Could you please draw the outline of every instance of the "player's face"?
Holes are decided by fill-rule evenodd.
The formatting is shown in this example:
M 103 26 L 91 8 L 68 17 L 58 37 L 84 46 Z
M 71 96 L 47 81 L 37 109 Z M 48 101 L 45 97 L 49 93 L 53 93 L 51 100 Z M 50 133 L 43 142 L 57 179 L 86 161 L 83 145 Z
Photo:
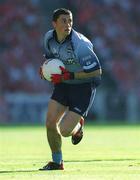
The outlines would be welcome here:
M 73 23 L 72 14 L 68 15 L 60 15 L 56 22 L 53 22 L 54 29 L 56 30 L 58 36 L 64 36 L 65 37 L 70 34 L 72 27 Z

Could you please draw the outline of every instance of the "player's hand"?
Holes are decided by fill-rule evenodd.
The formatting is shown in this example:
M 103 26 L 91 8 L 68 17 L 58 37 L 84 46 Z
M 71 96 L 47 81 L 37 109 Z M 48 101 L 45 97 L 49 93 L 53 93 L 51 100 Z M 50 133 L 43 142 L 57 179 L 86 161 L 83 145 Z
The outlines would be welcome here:
M 41 78 L 42 79 L 46 80 L 43 74 L 42 69 L 42 65 L 39 69 L 39 74 Z
M 74 73 L 72 72 L 70 72 L 63 67 L 61 65 L 60 68 L 62 73 L 60 74 L 52 74 L 51 77 L 51 82 L 54 84 L 58 84 L 66 80 L 74 79 Z

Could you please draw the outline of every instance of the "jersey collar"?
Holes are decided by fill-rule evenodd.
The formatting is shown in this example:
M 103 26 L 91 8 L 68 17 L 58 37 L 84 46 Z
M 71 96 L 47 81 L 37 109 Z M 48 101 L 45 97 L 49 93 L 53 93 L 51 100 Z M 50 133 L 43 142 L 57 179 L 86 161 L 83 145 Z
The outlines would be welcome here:
M 61 42 L 58 41 L 56 31 L 54 29 L 53 34 L 53 35 L 56 41 L 61 44 L 68 40 L 70 40 L 72 35 L 72 31 L 71 29 L 71 33 Z

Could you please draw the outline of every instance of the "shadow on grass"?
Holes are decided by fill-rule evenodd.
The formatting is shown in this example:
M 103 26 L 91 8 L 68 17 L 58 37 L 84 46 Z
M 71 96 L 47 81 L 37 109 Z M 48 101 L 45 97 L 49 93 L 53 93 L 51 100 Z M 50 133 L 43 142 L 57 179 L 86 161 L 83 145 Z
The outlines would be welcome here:
M 140 160 L 140 159 L 97 159 L 93 160 L 74 160 L 68 161 L 70 160 L 64 162 L 105 162 L 108 161 L 106 162 L 111 161 L 117 161 L 115 162 L 120 161 L 133 161 Z
M 140 159 L 96 159 L 94 160 L 70 160 L 72 161 L 67 160 L 64 162 L 68 163 L 66 162 L 71 163 L 77 163 L 81 162 L 82 163 L 83 162 L 84 163 L 88 162 L 86 163 L 91 162 L 107 162 L 112 161 L 116 162 L 125 161 L 136 161 L 140 160 Z M 38 168 L 37 170 L 14 170 L 8 171 L 10 170 L 5 171 L 7 170 L 3 171 L 0 171 L 0 175 L 2 173 L 18 173 L 33 172 L 39 172 Z M 138 163 L 139 164 L 140 166 L 140 163 Z
M 30 172 L 36 172 L 40 170 L 10 170 L 12 171 L 6 170 L 8 171 L 4 170 L 6 171 L 0 171 L 0 175 L 2 173 L 19 173 L 17 172 L 21 173 Z

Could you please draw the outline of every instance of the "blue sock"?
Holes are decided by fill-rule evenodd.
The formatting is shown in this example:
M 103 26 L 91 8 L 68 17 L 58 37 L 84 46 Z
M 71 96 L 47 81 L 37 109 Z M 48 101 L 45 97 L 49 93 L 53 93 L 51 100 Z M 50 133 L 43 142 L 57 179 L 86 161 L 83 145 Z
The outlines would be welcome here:
M 53 162 L 58 163 L 56 164 L 61 164 L 62 160 L 62 152 L 55 152 L 53 153 L 52 154 L 52 158 Z

